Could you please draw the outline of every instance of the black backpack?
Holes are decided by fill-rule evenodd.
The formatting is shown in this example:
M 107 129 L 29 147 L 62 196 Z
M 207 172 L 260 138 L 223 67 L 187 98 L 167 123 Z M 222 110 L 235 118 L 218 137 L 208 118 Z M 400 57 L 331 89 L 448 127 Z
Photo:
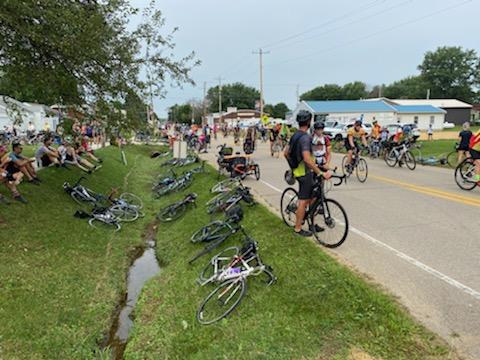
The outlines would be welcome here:
M 300 140 L 303 136 L 308 135 L 307 133 L 298 131 L 291 137 L 289 144 L 289 151 L 286 159 L 288 163 L 290 168 L 293 169 L 297 168 L 303 159 L 302 154 L 297 149 L 299 145 Z

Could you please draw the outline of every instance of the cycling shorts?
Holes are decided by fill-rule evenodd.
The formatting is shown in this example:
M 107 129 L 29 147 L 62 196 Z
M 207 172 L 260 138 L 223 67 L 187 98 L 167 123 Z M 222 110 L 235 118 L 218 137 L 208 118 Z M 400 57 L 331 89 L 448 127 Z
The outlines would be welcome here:
M 475 151 L 477 150 L 470 149 L 469 151 L 472 159 L 476 160 L 480 160 L 480 151 Z
M 301 200 L 309 200 L 313 198 L 314 180 L 314 176 L 312 172 L 309 172 L 305 175 L 297 178 L 299 185 L 298 199 Z

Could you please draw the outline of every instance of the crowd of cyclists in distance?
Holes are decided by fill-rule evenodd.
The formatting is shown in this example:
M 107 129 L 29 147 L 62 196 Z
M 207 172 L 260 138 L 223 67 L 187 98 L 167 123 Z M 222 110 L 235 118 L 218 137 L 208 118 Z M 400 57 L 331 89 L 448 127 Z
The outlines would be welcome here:
M 28 123 L 26 132 L 22 135 L 13 127 L 4 131 L 0 147 L 0 184 L 4 184 L 11 193 L 14 200 L 24 204 L 28 203 L 27 199 L 19 192 L 19 186 L 22 181 L 32 185 L 40 185 L 42 181 L 38 175 L 38 169 L 52 166 L 61 167 L 67 169 L 71 166 L 77 167 L 88 174 L 100 169 L 102 160 L 95 155 L 93 148 L 105 142 L 105 133 L 96 121 L 81 123 L 75 120 L 67 132 L 62 125 L 58 125 L 53 132 L 47 123 L 43 129 L 37 132 L 32 122 Z M 33 157 L 28 156 L 23 153 L 25 144 L 37 146 Z M 0 193 L 0 203 L 5 204 L 11 203 L 7 197 Z

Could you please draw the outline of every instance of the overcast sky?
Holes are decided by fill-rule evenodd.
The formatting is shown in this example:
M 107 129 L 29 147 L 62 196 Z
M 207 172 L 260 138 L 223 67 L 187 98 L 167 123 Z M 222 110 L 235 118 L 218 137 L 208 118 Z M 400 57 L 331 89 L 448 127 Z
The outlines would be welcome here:
M 207 81 L 207 87 L 214 86 L 219 82 L 215 78 L 222 76 L 224 84 L 237 81 L 259 88 L 259 71 L 258 56 L 251 53 L 261 47 L 270 52 L 264 56 L 264 95 L 266 103 L 285 102 L 291 108 L 295 107 L 297 83 L 301 93 L 324 83 L 343 83 L 359 80 L 371 85 L 390 82 L 418 73 L 417 68 L 425 52 L 440 46 L 460 46 L 476 50 L 480 55 L 480 0 L 235 0 L 157 0 L 157 7 L 162 10 L 167 22 L 166 29 L 180 27 L 175 36 L 176 52 L 180 57 L 194 50 L 203 64 L 192 73 L 197 87 L 187 86 L 182 89 L 167 87 L 168 93 L 165 99 L 154 99 L 155 111 L 161 116 L 166 116 L 166 108 L 176 103 L 182 103 L 193 98 L 201 99 L 203 95 L 203 82 Z M 145 6 L 149 0 L 132 0 L 132 4 L 139 7 Z

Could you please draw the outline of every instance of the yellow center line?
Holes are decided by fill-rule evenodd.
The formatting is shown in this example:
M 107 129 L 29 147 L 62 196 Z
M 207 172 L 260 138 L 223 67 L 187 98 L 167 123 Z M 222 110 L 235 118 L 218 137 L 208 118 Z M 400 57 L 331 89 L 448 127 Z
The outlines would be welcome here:
M 473 206 L 480 207 L 480 200 L 472 197 L 468 197 L 444 191 L 429 187 L 416 185 L 414 184 L 396 180 L 380 176 L 372 175 L 371 174 L 371 178 L 381 181 L 393 184 L 407 189 L 432 196 L 440 198 Z

